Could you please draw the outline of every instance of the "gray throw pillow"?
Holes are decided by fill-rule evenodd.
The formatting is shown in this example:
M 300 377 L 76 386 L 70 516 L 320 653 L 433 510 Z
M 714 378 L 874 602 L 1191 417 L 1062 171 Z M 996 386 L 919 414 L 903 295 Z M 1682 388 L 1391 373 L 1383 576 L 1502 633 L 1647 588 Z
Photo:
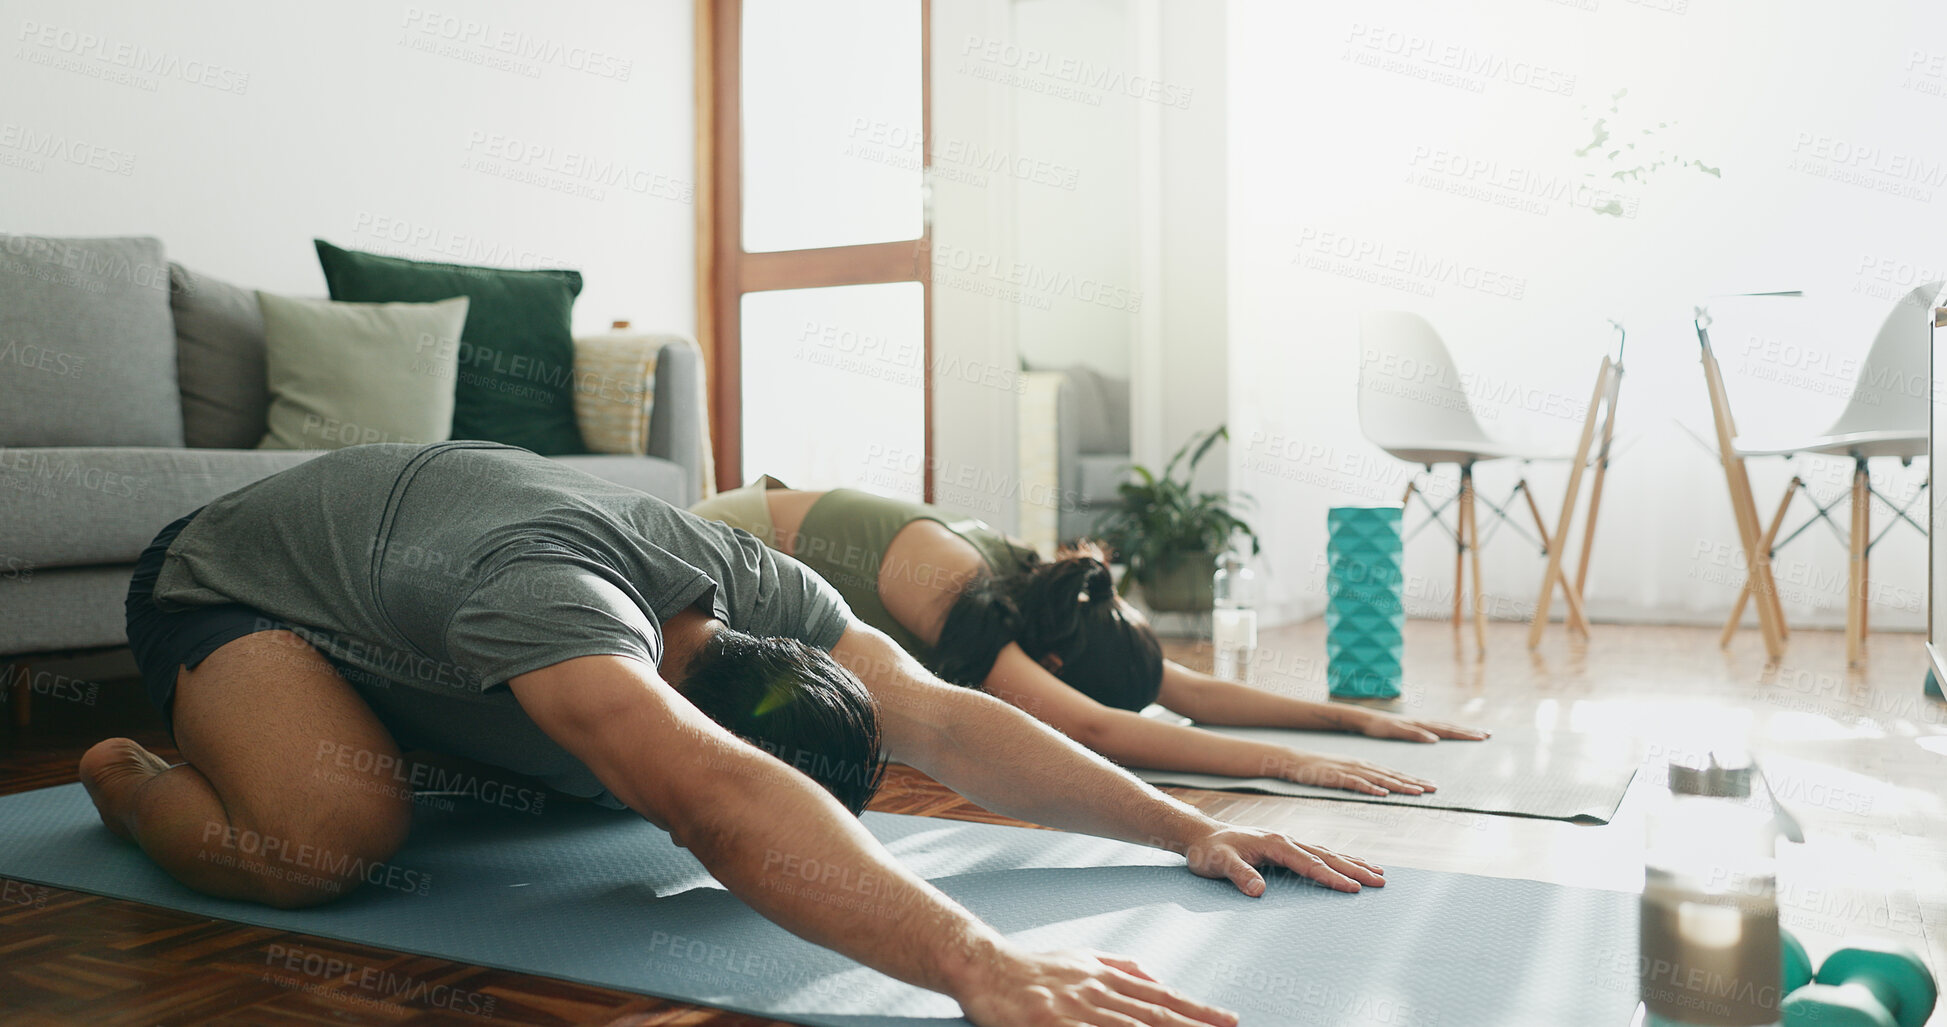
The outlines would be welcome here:
M 246 290 L 172 262 L 169 266 L 171 307 L 173 314 L 185 444 L 189 447 L 243 449 L 255 448 L 266 432 L 269 401 L 263 319 L 255 292 Z
M 354 303 L 257 293 L 264 320 L 270 402 L 267 430 L 259 449 L 333 449 L 365 443 L 428 443 L 450 438 L 460 337 L 469 301 L 463 296 L 432 303 Z
M 152 238 L 56 238 L 0 234 L 0 446 L 183 446 L 183 426 L 168 289 L 168 271 L 162 243 Z

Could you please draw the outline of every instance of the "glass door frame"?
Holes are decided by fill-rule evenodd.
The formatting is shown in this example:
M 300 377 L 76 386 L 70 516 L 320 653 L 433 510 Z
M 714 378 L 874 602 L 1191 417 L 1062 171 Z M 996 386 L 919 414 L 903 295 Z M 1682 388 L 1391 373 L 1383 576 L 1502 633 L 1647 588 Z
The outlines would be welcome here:
M 934 477 L 931 202 L 926 198 L 931 166 L 930 0 L 912 0 L 920 5 L 922 187 L 925 210 L 919 239 L 811 249 L 747 253 L 743 245 L 741 69 L 743 0 L 695 0 L 696 62 L 696 240 L 697 336 L 705 358 L 716 481 L 725 490 L 743 484 L 741 303 L 748 292 L 917 281 L 922 286 L 923 496 L 926 502 L 934 498 Z

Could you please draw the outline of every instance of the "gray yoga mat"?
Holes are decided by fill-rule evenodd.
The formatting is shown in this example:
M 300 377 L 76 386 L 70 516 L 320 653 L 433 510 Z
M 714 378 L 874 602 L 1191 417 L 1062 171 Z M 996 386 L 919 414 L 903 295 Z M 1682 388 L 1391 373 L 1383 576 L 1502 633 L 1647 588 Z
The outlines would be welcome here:
M 863 820 L 895 856 L 1017 941 L 1036 948 L 1091 947 L 1138 957 L 1157 977 L 1242 1013 L 1246 1024 L 1478 1025 L 1482 1024 L 1626 1025 L 1636 1005 L 1636 898 L 1633 894 L 1394 868 L 1388 887 L 1341 895 L 1280 874 L 1262 899 L 1245 898 L 1226 882 L 1197 879 L 1168 853 L 1078 835 L 871 813 Z M 339 903 L 289 912 L 204 897 L 182 887 L 102 827 L 79 784 L 0 798 L 0 876 L 150 903 L 194 914 L 695 1002 L 804 1024 L 853 1027 L 963 1023 L 952 1000 L 902 984 L 791 936 L 734 899 L 661 831 L 630 814 L 562 802 L 538 817 L 480 805 L 422 814 L 407 845 L 392 861 L 394 888 L 367 886 Z
M 1612 818 L 1640 763 L 1640 753 L 1611 738 L 1530 728 L 1498 730 L 1486 741 L 1403 742 L 1342 733 L 1255 728 L 1214 727 L 1205 730 L 1301 750 L 1359 759 L 1435 782 L 1439 790 L 1428 794 L 1375 796 L 1266 778 L 1239 778 L 1189 772 L 1138 769 L 1134 772 L 1146 782 L 1218 790 L 1257 792 L 1290 796 L 1393 804 L 1607 824 Z

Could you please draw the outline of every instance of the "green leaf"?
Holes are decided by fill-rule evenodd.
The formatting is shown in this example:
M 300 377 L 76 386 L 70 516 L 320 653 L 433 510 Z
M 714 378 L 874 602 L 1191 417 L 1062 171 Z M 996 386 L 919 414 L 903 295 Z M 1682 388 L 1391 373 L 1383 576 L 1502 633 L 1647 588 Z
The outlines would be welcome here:
M 1233 507 L 1249 506 L 1252 498 L 1243 493 L 1194 492 L 1192 479 L 1198 465 L 1219 439 L 1229 439 L 1226 425 L 1220 425 L 1208 432 L 1193 434 L 1174 455 L 1160 476 L 1140 464 L 1128 468 L 1140 481 L 1123 483 L 1117 488 L 1121 503 L 1098 531 L 1103 541 L 1130 569 L 1125 581 L 1142 581 L 1155 572 L 1191 555 L 1213 556 L 1229 545 L 1233 534 L 1242 533 L 1251 539 L 1253 553 L 1259 552 L 1260 541 L 1250 527 L 1233 513 Z M 1180 478 L 1177 473 L 1187 456 L 1188 464 Z

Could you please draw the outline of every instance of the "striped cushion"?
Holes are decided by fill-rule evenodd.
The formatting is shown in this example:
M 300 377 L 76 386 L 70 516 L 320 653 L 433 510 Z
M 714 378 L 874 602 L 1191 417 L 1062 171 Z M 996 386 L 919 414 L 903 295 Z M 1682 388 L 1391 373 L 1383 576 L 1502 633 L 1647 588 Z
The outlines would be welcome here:
M 585 445 L 593 453 L 640 455 L 646 453 L 654 394 L 658 344 L 647 334 L 614 332 L 575 338 L 575 369 L 574 408 Z

